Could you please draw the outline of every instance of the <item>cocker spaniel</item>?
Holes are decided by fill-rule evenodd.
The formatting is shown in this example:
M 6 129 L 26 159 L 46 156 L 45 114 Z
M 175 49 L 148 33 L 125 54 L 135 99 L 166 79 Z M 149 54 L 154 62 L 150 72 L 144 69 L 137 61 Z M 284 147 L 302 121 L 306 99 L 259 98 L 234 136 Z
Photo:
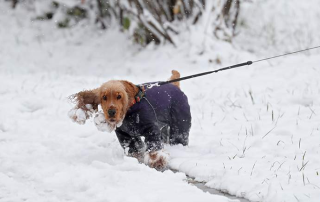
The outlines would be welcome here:
M 172 145 L 181 144 L 185 146 L 188 145 L 189 132 L 191 125 L 191 115 L 187 97 L 180 89 L 179 82 L 159 86 L 147 84 L 135 85 L 130 82 L 122 80 L 111 80 L 101 85 L 101 87 L 91 90 L 82 91 L 71 96 L 76 105 L 69 113 L 69 117 L 74 121 L 80 124 L 84 124 L 95 113 L 94 123 L 100 131 L 115 132 L 122 147 L 124 148 L 128 155 L 136 158 L 147 165 L 158 170 L 163 170 L 167 168 L 169 157 L 167 153 L 163 152 L 163 144 L 166 143 Z M 179 72 L 173 70 L 170 80 L 180 78 Z M 98 112 L 98 105 L 101 105 L 102 111 Z

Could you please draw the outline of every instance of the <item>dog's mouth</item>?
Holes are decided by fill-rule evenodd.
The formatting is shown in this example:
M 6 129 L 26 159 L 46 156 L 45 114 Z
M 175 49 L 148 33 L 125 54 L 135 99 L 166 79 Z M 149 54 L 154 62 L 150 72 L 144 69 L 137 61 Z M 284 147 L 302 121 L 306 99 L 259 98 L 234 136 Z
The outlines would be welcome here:
M 122 123 L 123 119 L 122 117 L 122 119 L 120 118 L 121 119 L 108 117 L 107 119 L 107 123 L 108 123 L 110 127 L 120 127 L 121 126 L 123 122 Z

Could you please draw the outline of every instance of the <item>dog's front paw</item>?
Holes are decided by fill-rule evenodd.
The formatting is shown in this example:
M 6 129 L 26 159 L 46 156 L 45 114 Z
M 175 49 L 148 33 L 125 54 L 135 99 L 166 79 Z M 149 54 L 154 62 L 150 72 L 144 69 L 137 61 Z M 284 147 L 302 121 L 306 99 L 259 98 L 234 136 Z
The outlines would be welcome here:
M 147 152 L 144 157 L 144 163 L 149 166 L 149 167 L 154 168 L 159 171 L 163 171 L 167 169 L 168 166 L 169 156 L 168 154 L 162 151 L 156 151 L 152 152 Z
M 95 117 L 94 120 L 95 125 L 99 131 L 106 132 L 112 132 L 113 130 L 107 122 L 105 118 L 105 117 L 104 113 L 100 112 L 98 112 Z
M 73 120 L 75 122 L 81 125 L 85 124 L 86 120 L 90 118 L 93 114 L 95 111 L 92 106 L 93 105 L 88 104 L 86 106 L 85 104 L 85 109 L 78 108 L 74 108 L 69 111 L 68 114 L 69 118 Z

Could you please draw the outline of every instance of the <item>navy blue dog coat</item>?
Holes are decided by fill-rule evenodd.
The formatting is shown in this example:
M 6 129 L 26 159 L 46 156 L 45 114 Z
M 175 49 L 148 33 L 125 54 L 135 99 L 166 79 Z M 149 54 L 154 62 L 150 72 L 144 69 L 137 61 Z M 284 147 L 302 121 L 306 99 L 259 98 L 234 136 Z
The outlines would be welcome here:
M 129 108 L 121 126 L 117 127 L 115 131 L 121 145 L 124 149 L 129 148 L 128 153 L 141 152 L 145 147 L 147 152 L 157 151 L 163 148 L 163 143 L 168 143 L 172 145 L 179 144 L 188 145 L 189 132 L 191 125 L 191 115 L 187 97 L 177 86 L 170 84 L 159 86 L 155 86 L 149 89 L 147 88 L 147 84 L 142 84 L 140 88 L 145 89 L 142 99 Z M 142 141 L 141 136 L 145 138 L 144 142 Z

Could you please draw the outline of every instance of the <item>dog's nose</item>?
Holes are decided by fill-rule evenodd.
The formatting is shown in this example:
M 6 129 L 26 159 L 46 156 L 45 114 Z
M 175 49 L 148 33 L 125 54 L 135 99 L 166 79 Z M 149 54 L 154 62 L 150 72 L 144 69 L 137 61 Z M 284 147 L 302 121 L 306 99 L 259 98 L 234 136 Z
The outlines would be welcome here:
M 110 117 L 114 117 L 116 113 L 116 110 L 114 109 L 110 109 L 109 108 L 108 113 Z

